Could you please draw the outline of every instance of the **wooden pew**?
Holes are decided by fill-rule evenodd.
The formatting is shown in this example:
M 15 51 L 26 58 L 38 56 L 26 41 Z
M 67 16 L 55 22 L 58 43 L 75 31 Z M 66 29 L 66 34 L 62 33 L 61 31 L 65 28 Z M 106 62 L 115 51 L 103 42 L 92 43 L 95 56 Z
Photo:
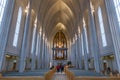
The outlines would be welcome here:
M 48 71 L 45 75 L 45 80 L 52 80 L 53 76 L 56 71 L 56 68 L 51 69 L 53 70 Z
M 120 80 L 120 78 L 118 77 L 76 77 L 75 80 Z
M 0 80 L 44 80 L 44 77 L 42 76 L 25 76 L 27 77 L 21 76 L 23 77 L 19 76 L 21 77 L 17 76 L 15 77 L 4 77 L 0 78 Z
M 75 80 L 75 78 L 74 74 L 70 71 L 69 72 L 68 67 L 67 65 L 64 69 L 64 71 L 66 74 L 69 80 Z
M 1 79 L 2 75 L 0 72 L 0 77 Z

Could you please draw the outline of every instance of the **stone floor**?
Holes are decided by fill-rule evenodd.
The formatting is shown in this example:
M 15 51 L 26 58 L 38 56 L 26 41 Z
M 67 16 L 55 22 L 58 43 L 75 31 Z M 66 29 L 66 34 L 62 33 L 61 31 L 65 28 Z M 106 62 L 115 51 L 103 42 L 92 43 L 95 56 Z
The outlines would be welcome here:
M 64 72 L 60 73 L 62 72 L 57 73 L 57 71 L 54 75 L 53 79 L 51 80 L 68 80 L 68 79 L 65 73 Z

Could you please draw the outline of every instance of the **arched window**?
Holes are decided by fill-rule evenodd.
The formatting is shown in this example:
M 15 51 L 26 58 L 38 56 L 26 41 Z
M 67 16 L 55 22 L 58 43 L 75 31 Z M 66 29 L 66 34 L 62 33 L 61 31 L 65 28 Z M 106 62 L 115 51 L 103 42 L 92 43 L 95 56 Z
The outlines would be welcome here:
M 120 0 L 113 0 L 114 2 L 115 7 L 118 19 L 119 25 L 120 28 Z
M 107 44 L 105 32 L 104 25 L 103 21 L 101 8 L 99 6 L 98 11 L 98 15 L 99 21 L 100 29 L 102 40 L 103 47 L 107 46 Z
M 19 7 L 17 20 L 16 22 L 16 26 L 14 35 L 13 46 L 15 46 L 16 48 L 17 45 L 19 34 L 21 21 L 22 15 L 22 7 Z
M 6 4 L 6 0 L 0 0 L 0 34 L 1 32 L 1 24 L 4 12 Z

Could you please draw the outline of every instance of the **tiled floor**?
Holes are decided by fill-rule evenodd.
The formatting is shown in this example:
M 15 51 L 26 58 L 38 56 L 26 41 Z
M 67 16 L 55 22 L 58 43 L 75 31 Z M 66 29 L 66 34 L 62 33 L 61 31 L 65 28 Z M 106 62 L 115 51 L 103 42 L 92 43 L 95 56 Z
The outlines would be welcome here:
M 52 80 L 68 80 L 68 79 L 65 73 L 60 73 L 62 72 L 58 73 L 56 72 Z

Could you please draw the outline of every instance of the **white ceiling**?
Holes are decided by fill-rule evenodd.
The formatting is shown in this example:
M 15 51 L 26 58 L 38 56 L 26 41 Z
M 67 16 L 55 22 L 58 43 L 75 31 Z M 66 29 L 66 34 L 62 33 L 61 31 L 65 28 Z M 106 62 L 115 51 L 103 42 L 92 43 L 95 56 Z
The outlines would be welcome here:
M 78 33 L 78 27 L 82 19 L 81 18 L 84 13 L 83 13 L 86 8 L 87 4 L 86 4 L 88 0 L 32 0 L 33 2 L 33 8 L 38 15 L 38 20 L 41 24 L 45 32 L 45 36 L 46 35 L 48 39 L 50 39 L 54 36 L 57 31 L 62 29 L 68 39 L 72 39 L 75 35 L 75 33 Z

